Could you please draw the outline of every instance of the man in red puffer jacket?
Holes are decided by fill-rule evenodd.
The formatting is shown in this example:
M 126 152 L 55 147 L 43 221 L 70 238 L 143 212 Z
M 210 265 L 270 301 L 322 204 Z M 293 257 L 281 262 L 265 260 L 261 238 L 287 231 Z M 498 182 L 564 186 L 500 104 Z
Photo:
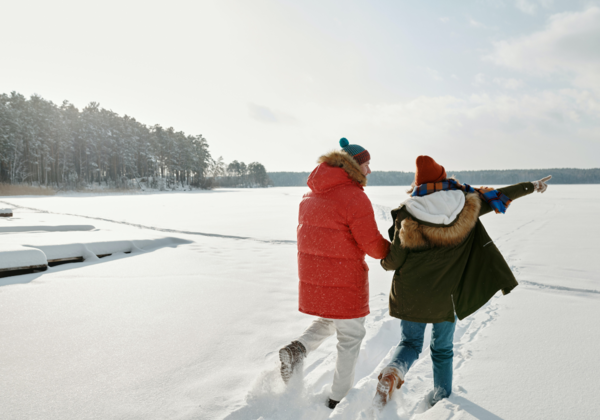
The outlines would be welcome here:
M 301 369 L 303 359 L 327 338 L 337 332 L 338 342 L 338 353 L 331 395 L 327 405 L 333 409 L 352 387 L 354 380 L 354 371 L 365 330 L 364 326 L 365 318 L 369 313 L 369 296 L 368 267 L 364 260 L 366 254 L 378 260 L 387 257 L 390 244 L 378 231 L 371 203 L 362 188 L 368 183 L 366 177 L 370 172 L 370 156 L 368 151 L 358 145 L 352 145 L 343 137 L 340 141 L 343 150 L 335 150 L 319 158 L 318 165 L 310 175 L 307 184 L 312 191 L 304 195 L 300 205 L 298 229 L 299 311 L 318 317 L 298 339 L 279 351 L 282 378 L 287 383 L 295 370 Z

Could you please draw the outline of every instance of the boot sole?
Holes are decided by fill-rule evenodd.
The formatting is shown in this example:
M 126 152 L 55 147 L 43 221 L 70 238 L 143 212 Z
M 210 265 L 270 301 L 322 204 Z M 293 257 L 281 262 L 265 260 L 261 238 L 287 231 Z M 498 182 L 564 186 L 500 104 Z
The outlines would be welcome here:
M 292 365 L 292 355 L 290 350 L 286 348 L 279 349 L 279 357 L 281 364 L 280 370 L 283 381 L 287 384 L 293 372 Z

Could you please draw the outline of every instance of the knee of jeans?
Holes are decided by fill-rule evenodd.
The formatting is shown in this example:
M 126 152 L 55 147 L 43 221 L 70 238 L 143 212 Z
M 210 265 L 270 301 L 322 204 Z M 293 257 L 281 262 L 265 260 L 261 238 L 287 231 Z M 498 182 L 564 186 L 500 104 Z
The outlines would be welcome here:
M 450 340 L 446 341 L 440 340 L 434 340 L 436 339 L 432 340 L 430 345 L 431 351 L 440 354 L 452 354 L 453 352 L 453 342 Z
M 400 343 L 402 346 L 411 348 L 413 350 L 419 355 L 422 351 L 423 345 L 423 341 L 421 340 L 415 340 L 403 339 Z
M 443 348 L 436 348 L 432 346 L 430 346 L 431 354 L 432 358 L 438 358 L 449 359 L 453 358 L 453 348 L 452 346 Z

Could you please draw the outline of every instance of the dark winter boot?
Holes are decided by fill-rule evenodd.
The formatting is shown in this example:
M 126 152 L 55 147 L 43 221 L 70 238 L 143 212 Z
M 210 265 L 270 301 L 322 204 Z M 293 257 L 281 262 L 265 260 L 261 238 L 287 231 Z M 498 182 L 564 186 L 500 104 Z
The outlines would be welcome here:
M 376 394 L 373 401 L 373 405 L 377 408 L 383 408 L 390 399 L 395 389 L 399 389 L 404 382 L 400 372 L 397 368 L 388 366 L 378 375 L 379 382 L 377 388 Z
M 339 404 L 339 401 L 332 400 L 330 397 L 327 404 L 328 408 L 333 409 Z
M 306 356 L 306 350 L 303 344 L 298 341 L 293 341 L 292 343 L 279 350 L 279 357 L 281 362 L 281 366 L 280 370 L 283 381 L 287 384 L 295 370 L 302 365 L 303 360 Z

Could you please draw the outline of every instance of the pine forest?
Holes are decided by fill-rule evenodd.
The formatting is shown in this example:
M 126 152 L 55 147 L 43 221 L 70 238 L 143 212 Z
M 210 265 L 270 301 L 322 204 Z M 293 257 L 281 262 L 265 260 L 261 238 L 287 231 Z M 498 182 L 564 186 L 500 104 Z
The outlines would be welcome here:
M 130 116 L 121 116 L 93 102 L 80 110 L 66 100 L 59 106 L 37 95 L 28 98 L 13 91 L 11 94 L 0 94 L 0 183 L 37 185 L 61 189 L 81 189 L 95 185 L 116 188 L 139 188 L 141 183 L 151 188 L 166 189 L 178 187 L 210 188 L 215 186 L 246 187 L 268 186 L 270 181 L 263 165 L 257 162 L 247 164 L 236 161 L 226 165 L 222 158 L 212 159 L 206 139 L 201 135 L 188 135 L 173 128 L 165 128 L 160 125 L 146 126 Z

